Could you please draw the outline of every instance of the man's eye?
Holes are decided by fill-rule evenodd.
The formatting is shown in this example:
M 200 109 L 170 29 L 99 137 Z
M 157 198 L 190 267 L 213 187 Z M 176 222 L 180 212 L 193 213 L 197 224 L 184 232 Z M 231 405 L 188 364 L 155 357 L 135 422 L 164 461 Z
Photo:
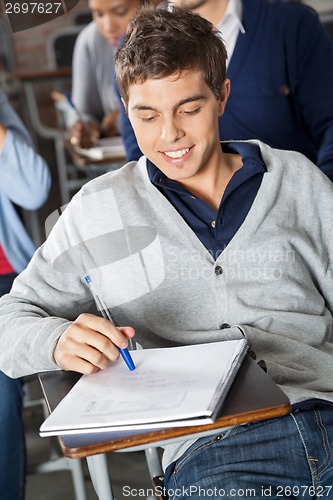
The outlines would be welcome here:
M 141 116 L 141 120 L 145 122 L 149 122 L 155 119 L 156 117 L 156 115 L 152 115 L 148 116 Z
M 200 107 L 196 108 L 192 110 L 183 110 L 183 113 L 186 115 L 193 115 L 197 114 L 200 110 Z

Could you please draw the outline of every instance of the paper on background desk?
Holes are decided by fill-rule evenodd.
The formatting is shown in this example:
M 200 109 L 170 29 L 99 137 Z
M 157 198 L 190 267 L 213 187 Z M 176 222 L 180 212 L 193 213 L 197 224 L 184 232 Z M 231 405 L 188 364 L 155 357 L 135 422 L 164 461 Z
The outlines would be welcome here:
M 126 158 L 126 153 L 122 138 L 119 136 L 115 137 L 107 138 L 103 138 L 99 140 L 96 146 L 87 149 L 74 146 L 74 151 L 84 157 L 95 160 L 101 160 L 111 158 Z
M 84 375 L 40 427 L 40 436 L 143 429 L 151 430 L 171 427 L 212 423 L 224 399 L 248 349 L 248 340 L 242 339 L 221 342 L 180 347 L 132 351 L 132 356 L 137 369 L 130 372 L 121 358 L 106 369 L 91 375 Z

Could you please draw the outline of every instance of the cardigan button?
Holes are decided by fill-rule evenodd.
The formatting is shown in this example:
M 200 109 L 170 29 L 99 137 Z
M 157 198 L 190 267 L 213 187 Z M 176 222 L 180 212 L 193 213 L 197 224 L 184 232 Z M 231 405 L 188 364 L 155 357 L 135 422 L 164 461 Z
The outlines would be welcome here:
M 214 270 L 215 274 L 217 275 L 221 275 L 223 272 L 223 268 L 220 266 L 216 266 Z

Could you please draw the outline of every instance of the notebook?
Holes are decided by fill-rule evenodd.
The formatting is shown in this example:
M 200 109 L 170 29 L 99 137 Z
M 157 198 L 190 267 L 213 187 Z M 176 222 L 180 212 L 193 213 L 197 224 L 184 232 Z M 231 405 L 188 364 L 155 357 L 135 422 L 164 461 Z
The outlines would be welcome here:
M 73 146 L 74 151 L 80 155 L 87 158 L 94 160 L 112 159 L 116 158 L 125 159 L 126 153 L 124 145 L 121 136 L 117 136 L 115 137 L 107 138 L 103 138 L 99 140 L 96 146 L 87 149 Z
M 249 348 L 249 341 L 245 339 L 234 340 L 186 346 L 140 350 L 130 352 L 137 368 L 131 372 L 120 357 L 106 369 L 91 375 L 83 375 L 80 379 L 40 427 L 40 436 L 46 436 L 104 432 L 145 431 L 183 426 L 208 424 L 214 422 L 222 408 L 225 398 Z

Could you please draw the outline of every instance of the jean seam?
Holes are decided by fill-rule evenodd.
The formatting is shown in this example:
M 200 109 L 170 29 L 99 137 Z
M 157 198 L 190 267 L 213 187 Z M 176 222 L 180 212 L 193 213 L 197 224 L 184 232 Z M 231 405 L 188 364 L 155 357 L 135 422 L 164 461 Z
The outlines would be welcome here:
M 332 462 L 332 451 L 330 446 L 326 428 L 322 420 L 322 416 L 320 411 L 319 410 L 315 410 L 316 421 L 322 435 L 323 444 L 326 454 L 326 459 L 323 463 L 323 464 L 318 467 L 318 474 L 324 472 L 329 468 L 329 464 L 333 463 Z
M 315 471 L 312 463 L 313 461 L 317 464 L 316 459 L 310 458 L 309 453 L 309 451 L 306 444 L 304 434 L 303 436 L 302 430 L 300 424 L 297 419 L 295 414 L 291 412 L 291 417 L 292 417 L 297 428 L 305 451 L 307 460 L 311 475 L 312 481 L 312 485 L 313 487 L 317 487 L 319 485 L 319 481 L 317 465 Z
M 204 449 L 204 448 L 209 446 L 215 442 L 216 442 L 216 436 L 211 440 L 200 445 L 195 448 L 183 458 L 175 468 L 172 474 L 173 474 L 174 477 L 182 468 L 185 463 L 191 458 L 193 454 L 199 450 Z M 223 438 L 223 433 L 222 436 Z
M 201 444 L 192 449 L 189 453 L 185 452 L 186 456 L 182 459 L 180 459 L 179 463 L 176 465 L 174 470 L 172 474 L 175 477 L 176 474 L 181 471 L 181 470 L 184 465 L 193 455 L 195 453 L 198 451 L 208 447 L 218 442 L 224 441 L 223 440 L 223 439 L 230 436 L 230 434 L 234 435 L 238 432 L 239 426 L 236 426 L 228 430 L 232 431 L 230 433 L 227 431 L 214 436 L 213 438 L 208 441 Z M 221 437 L 218 440 L 217 437 Z
M 175 465 L 175 467 L 172 473 L 173 476 L 179 472 L 182 468 L 185 463 L 190 459 L 193 454 L 199 450 L 212 445 L 218 441 L 222 441 L 227 438 L 234 436 L 241 430 L 245 430 L 245 429 L 250 427 L 252 424 L 257 425 L 255 424 L 265 425 L 269 425 L 276 420 L 280 419 L 281 417 L 270 419 L 266 421 L 258 422 L 250 422 L 246 424 L 240 425 L 235 426 L 223 433 L 220 433 L 217 435 L 222 437 L 222 439 L 217 440 L 215 434 L 214 438 L 194 448 L 187 454 L 187 451 L 185 451 L 186 456 L 183 458 L 180 457 L 177 462 L 179 461 L 179 463 Z

